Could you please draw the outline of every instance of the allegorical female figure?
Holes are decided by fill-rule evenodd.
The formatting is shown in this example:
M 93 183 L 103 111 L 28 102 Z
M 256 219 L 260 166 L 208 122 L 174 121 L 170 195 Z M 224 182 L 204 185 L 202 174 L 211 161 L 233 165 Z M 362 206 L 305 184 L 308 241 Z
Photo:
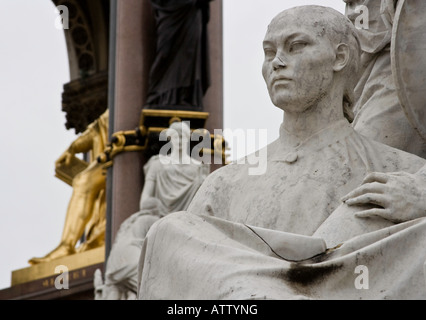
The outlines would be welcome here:
M 170 138 L 169 143 L 161 150 L 159 155 L 152 156 L 144 167 L 145 181 L 140 201 L 140 211 L 131 216 L 123 222 L 117 234 L 108 259 L 105 274 L 105 284 L 98 271 L 96 286 L 96 299 L 103 300 L 121 300 L 126 299 L 131 300 L 136 298 L 137 288 L 138 265 L 141 248 L 143 247 L 145 238 L 149 230 L 154 223 L 171 213 L 178 211 L 186 210 L 204 180 L 210 172 L 210 166 L 200 162 L 191 157 L 188 146 L 190 139 L 190 129 L 187 124 L 175 121 L 165 133 L 166 137 Z
M 207 25 L 209 18 L 209 0 L 151 0 L 152 5 L 155 12 L 157 42 L 156 57 L 150 70 L 149 89 L 145 108 L 201 111 L 203 108 L 202 99 L 208 88 L 210 83 L 208 56 Z
M 426 159 L 426 142 L 409 121 L 399 99 L 392 69 L 391 56 L 391 50 L 392 32 L 397 0 L 358 0 L 354 1 L 344 0 L 346 4 L 346 15 L 355 25 L 356 19 L 361 15 L 357 9 L 363 6 L 368 9 L 368 16 L 369 24 L 368 28 L 357 30 L 362 52 L 362 66 L 359 81 L 354 91 L 356 102 L 354 106 L 355 117 L 353 125 L 356 131 L 374 140 L 398 149 L 415 154 Z

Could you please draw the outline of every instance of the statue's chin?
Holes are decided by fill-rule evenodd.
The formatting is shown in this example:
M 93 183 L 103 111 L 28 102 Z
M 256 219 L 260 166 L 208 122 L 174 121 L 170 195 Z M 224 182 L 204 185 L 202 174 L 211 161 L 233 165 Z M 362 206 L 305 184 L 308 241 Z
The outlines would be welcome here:
M 290 113 L 294 114 L 299 113 L 303 113 L 311 107 L 308 105 L 298 104 L 300 105 L 290 102 L 282 102 L 282 101 L 278 103 L 274 103 L 275 106 L 280 109 L 286 113 Z

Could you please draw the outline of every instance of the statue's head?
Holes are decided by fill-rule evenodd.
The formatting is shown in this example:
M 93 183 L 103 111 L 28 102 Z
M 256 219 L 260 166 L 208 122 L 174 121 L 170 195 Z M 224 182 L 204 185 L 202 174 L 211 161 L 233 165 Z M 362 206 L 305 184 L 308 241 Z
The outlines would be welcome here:
M 334 9 L 320 6 L 302 6 L 286 10 L 277 15 L 272 21 L 269 26 L 263 43 L 265 55 L 262 71 L 272 102 L 278 107 L 287 112 L 304 112 L 326 96 L 331 92 L 341 94 L 343 106 L 350 107 L 353 101 L 353 92 L 358 79 L 358 74 L 360 54 L 360 47 L 355 27 L 345 16 Z
M 177 148 L 178 150 L 182 150 L 183 146 L 189 145 L 191 134 L 190 128 L 186 122 L 173 122 L 169 127 L 166 132 L 167 137 L 169 137 L 173 148 Z

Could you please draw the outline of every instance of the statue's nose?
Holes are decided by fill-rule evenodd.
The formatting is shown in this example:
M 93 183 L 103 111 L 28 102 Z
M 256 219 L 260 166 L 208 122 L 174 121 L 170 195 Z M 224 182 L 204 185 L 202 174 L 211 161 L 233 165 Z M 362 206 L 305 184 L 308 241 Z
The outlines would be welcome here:
M 274 59 L 272 63 L 273 65 L 273 69 L 276 70 L 277 70 L 281 68 L 285 68 L 287 65 L 282 58 L 278 57 L 280 56 L 278 54 Z

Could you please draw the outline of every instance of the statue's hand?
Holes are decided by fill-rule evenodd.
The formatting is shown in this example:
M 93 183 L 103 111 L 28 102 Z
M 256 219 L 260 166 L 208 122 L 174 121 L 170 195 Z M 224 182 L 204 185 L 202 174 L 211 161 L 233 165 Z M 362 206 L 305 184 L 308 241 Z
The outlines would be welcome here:
M 426 180 L 425 176 L 418 174 L 411 174 L 403 172 L 397 172 L 395 173 L 370 173 L 364 180 L 361 186 L 360 186 L 341 199 L 349 206 L 366 205 L 373 205 L 374 207 L 363 211 L 357 212 L 354 216 L 362 218 L 378 216 L 396 223 L 405 222 L 426 216 Z
M 69 165 L 74 154 L 69 148 L 68 150 L 63 153 L 58 159 L 55 163 L 56 167 L 60 166 L 64 163 L 66 164 L 64 165 Z

